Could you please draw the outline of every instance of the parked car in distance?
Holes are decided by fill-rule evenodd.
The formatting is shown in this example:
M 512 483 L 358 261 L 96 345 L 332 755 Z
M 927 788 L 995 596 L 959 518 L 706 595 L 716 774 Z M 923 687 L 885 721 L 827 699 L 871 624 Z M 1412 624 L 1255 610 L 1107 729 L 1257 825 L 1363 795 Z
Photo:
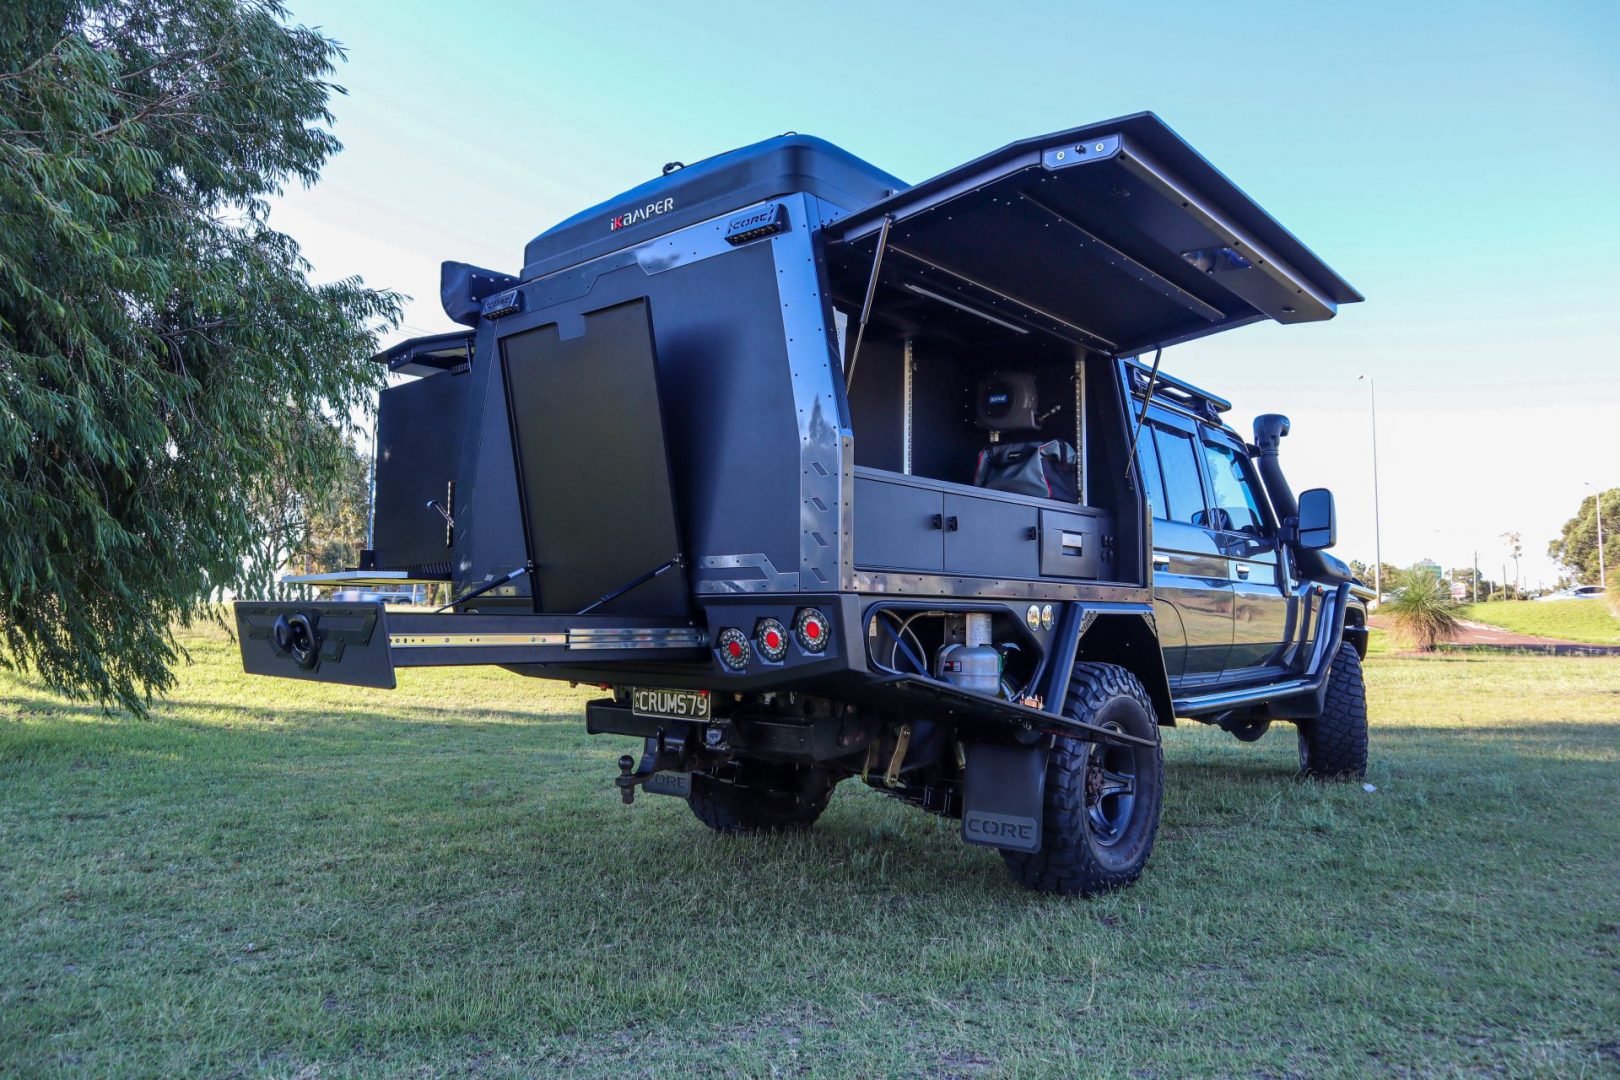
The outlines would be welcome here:
M 332 601 L 355 602 L 381 602 L 387 604 L 412 605 L 416 603 L 416 597 L 409 592 L 395 591 L 380 591 L 364 589 L 344 589 L 335 591 L 327 598 Z
M 1594 599 L 1601 598 L 1605 591 L 1602 586 L 1592 585 L 1579 585 L 1567 589 L 1555 591 L 1536 598 L 1540 601 L 1557 601 L 1577 599 Z

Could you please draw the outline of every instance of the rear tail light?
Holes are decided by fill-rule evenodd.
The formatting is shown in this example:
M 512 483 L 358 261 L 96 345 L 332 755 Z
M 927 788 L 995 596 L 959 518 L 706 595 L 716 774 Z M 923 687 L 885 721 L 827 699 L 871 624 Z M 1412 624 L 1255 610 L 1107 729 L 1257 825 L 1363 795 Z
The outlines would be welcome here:
M 761 655 L 768 661 L 779 662 L 785 658 L 788 646 L 787 630 L 779 620 L 772 618 L 764 618 L 756 625 L 755 643 Z
M 825 651 L 830 637 L 830 624 L 822 612 L 813 608 L 799 610 L 795 619 L 794 630 L 795 636 L 801 648 L 807 653 L 818 654 Z
M 748 637 L 741 630 L 727 627 L 721 630 L 716 642 L 716 651 L 723 664 L 732 670 L 741 671 L 746 669 L 751 659 L 751 647 Z

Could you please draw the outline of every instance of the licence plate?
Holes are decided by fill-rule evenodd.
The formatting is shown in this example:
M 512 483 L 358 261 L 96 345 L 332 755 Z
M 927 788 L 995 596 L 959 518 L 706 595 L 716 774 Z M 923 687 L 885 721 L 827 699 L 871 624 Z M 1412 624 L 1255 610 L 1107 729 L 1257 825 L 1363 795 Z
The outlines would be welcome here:
M 711 699 L 708 691 L 638 688 L 633 688 L 631 695 L 632 714 L 640 716 L 692 720 L 708 720 L 711 716 Z

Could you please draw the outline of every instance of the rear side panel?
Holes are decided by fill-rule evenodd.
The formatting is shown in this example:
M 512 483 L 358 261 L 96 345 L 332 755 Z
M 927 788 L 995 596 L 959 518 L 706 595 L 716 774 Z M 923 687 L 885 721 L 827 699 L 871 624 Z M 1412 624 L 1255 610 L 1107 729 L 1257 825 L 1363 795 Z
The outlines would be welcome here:
M 778 235 L 734 246 L 726 241 L 724 217 L 523 286 L 522 312 L 483 324 L 472 372 L 469 440 L 458 490 L 455 578 L 463 589 L 524 561 L 523 533 L 505 384 L 490 359 L 540 327 L 552 326 L 558 343 L 581 338 L 598 312 L 643 299 L 651 315 L 653 346 L 674 498 L 693 593 L 699 594 L 813 591 L 837 586 L 845 436 L 835 374 L 837 360 L 811 239 L 810 199 L 784 198 L 788 227 Z M 628 397 L 603 379 L 587 410 L 605 416 L 628 406 Z M 604 452 L 604 431 L 581 428 L 570 436 L 568 457 Z M 631 501 L 635 484 L 606 477 L 596 497 Z M 529 405 L 548 416 L 571 405 L 537 400 Z M 479 601 L 483 610 L 529 602 L 497 597 Z M 590 542 L 608 541 L 586 522 Z

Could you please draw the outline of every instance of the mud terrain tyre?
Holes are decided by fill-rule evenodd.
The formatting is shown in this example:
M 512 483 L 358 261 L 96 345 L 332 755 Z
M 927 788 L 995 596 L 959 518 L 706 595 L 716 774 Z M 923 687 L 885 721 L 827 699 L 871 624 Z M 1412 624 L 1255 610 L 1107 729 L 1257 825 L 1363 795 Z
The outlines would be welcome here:
M 1060 737 L 1050 753 L 1045 781 L 1042 849 L 1032 853 L 1001 851 L 1009 872 L 1018 883 L 1038 891 L 1091 897 L 1130 885 L 1141 875 L 1151 852 L 1162 806 L 1163 764 L 1158 725 L 1151 699 L 1135 676 L 1117 665 L 1083 662 L 1075 665 L 1064 707 L 1064 716 L 1154 740 L 1151 746 L 1093 744 Z
M 1325 693 L 1323 712 L 1317 719 L 1298 721 L 1300 769 L 1305 776 L 1318 779 L 1360 779 L 1365 775 L 1368 753 L 1368 724 L 1365 688 L 1360 657 L 1354 645 L 1344 642 L 1333 662 Z
M 815 769 L 785 776 L 784 783 L 771 786 L 746 786 L 718 780 L 701 774 L 694 774 L 688 804 L 696 817 L 716 833 L 743 834 L 808 829 L 827 807 L 835 784 L 824 770 Z

